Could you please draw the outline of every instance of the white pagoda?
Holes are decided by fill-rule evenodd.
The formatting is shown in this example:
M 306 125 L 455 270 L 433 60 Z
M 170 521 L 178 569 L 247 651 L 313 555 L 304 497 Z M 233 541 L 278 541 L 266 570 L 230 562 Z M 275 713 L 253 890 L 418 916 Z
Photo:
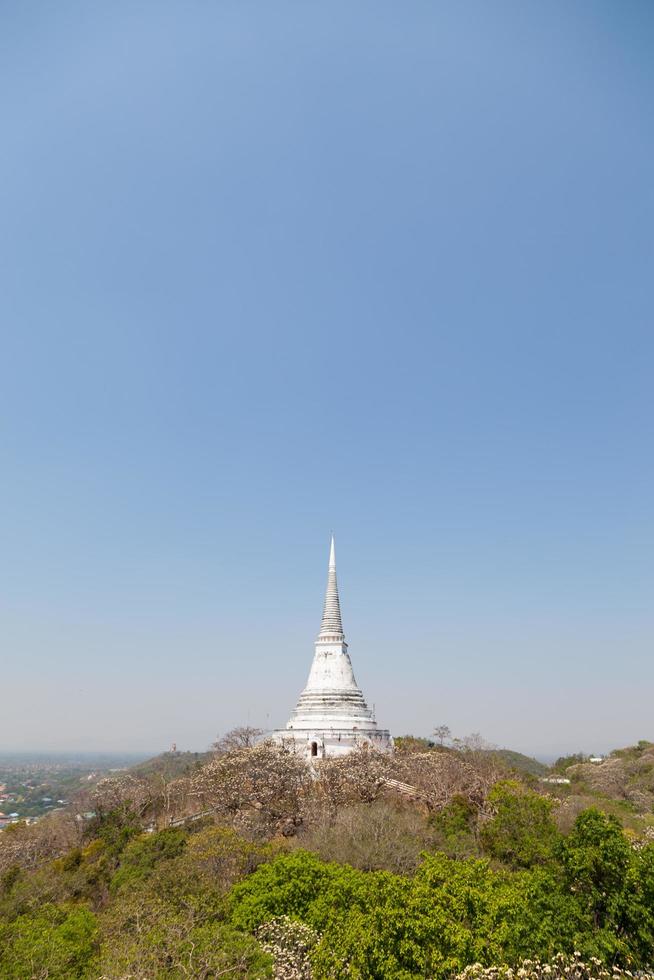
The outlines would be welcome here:
M 379 729 L 372 712 L 367 705 L 355 679 L 342 625 L 336 571 L 334 539 L 332 535 L 329 562 L 327 586 L 321 627 L 315 644 L 315 654 L 307 683 L 285 729 L 273 733 L 274 739 L 294 747 L 296 751 L 310 758 L 345 755 L 361 744 L 367 744 L 381 751 L 391 751 L 393 743 L 388 730 Z

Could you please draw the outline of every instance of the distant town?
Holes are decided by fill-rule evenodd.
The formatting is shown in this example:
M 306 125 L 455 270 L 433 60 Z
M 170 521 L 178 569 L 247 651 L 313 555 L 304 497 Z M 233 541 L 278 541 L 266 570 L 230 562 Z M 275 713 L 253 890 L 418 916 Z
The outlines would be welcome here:
M 11 824 L 20 822 L 33 823 L 48 813 L 65 808 L 79 791 L 111 773 L 121 772 L 137 761 L 137 757 L 113 756 L 102 756 L 56 757 L 18 755 L 14 757 L 0 757 L 0 831 Z

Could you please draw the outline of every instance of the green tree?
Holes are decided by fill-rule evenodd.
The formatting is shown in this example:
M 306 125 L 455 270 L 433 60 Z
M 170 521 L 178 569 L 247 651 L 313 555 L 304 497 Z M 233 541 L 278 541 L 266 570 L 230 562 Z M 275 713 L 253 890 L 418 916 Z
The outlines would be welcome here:
M 103 939 L 100 963 L 100 974 L 109 977 L 141 977 L 153 980 L 183 980 L 190 977 L 201 980 L 225 975 L 252 980 L 271 976 L 271 959 L 261 948 L 254 938 L 217 919 L 213 901 L 203 902 L 203 895 L 190 895 L 182 902 L 169 902 L 166 897 L 151 891 L 149 884 L 121 893 L 103 918 L 102 925 Z
M 630 952 L 642 963 L 652 964 L 654 945 L 654 845 L 650 844 L 632 855 L 623 896 L 622 910 L 623 920 L 622 925 L 625 935 L 629 937 Z
M 98 930 L 96 917 L 86 908 L 68 908 L 47 904 L 34 913 L 19 916 L 12 922 L 0 927 L 0 976 L 5 980 L 29 980 L 46 977 L 50 980 L 79 980 L 96 975 L 93 967 L 98 947 Z
M 431 824 L 435 833 L 435 844 L 436 848 L 451 857 L 464 858 L 479 855 L 479 849 L 476 837 L 478 810 L 470 800 L 462 794 L 456 794 L 445 807 L 432 817 Z
M 412 878 L 381 872 L 360 872 L 346 866 L 323 863 L 313 855 L 297 852 L 264 865 L 233 889 L 230 898 L 231 920 L 239 928 L 253 930 L 272 919 L 286 915 L 312 926 L 321 937 L 312 953 L 316 978 L 383 978 L 389 980 L 430 977 L 443 978 L 475 961 L 489 964 L 571 948 L 583 922 L 572 897 L 561 891 L 553 875 L 545 869 L 515 873 L 491 870 L 488 861 L 453 861 L 440 854 L 428 856 Z
M 128 800 L 110 810 L 101 812 L 91 819 L 86 828 L 86 839 L 90 841 L 97 839 L 102 840 L 106 848 L 108 854 L 118 857 L 130 840 L 142 833 L 142 819 L 134 806 Z
M 515 781 L 504 781 L 495 785 L 488 796 L 488 803 L 494 815 L 481 826 L 480 838 L 484 851 L 491 857 L 501 861 L 513 869 L 528 868 L 552 860 L 559 836 L 552 814 L 552 802 Z
M 630 847 L 618 819 L 591 807 L 579 815 L 569 835 L 563 840 L 560 852 L 567 884 L 578 900 L 591 915 L 597 928 L 604 925 L 622 893 L 631 857 Z
M 185 830 L 171 828 L 149 835 L 142 835 L 130 842 L 122 852 L 120 866 L 112 878 L 111 885 L 112 891 L 127 885 L 132 886 L 135 882 L 147 877 L 161 862 L 173 859 L 182 853 L 187 844 L 188 834 Z
M 560 773 L 564 773 L 566 769 L 571 766 L 583 763 L 588 759 L 583 753 L 575 753 L 560 757 L 554 762 L 551 768 L 553 772 Z
M 316 856 L 305 851 L 298 851 L 261 866 L 243 882 L 235 885 L 229 897 L 232 922 L 238 927 L 250 931 L 273 919 L 284 916 L 300 919 L 319 926 L 319 916 L 312 914 L 315 904 L 334 891 L 333 885 L 343 886 L 346 878 L 359 873 L 348 867 L 322 861 Z

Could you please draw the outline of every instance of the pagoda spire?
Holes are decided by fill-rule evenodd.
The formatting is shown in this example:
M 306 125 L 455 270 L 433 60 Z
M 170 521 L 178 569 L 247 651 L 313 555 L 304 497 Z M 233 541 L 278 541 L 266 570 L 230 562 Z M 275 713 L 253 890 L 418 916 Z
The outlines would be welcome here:
M 343 637 L 343 631 L 336 573 L 335 546 L 333 533 L 332 533 L 329 560 L 327 585 L 321 626 L 318 638 L 329 637 Z

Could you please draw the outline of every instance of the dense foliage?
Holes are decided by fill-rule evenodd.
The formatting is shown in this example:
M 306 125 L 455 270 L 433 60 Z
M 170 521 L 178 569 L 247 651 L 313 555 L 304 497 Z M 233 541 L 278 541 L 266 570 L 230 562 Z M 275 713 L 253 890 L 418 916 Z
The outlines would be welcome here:
M 525 977 L 603 978 L 605 968 L 650 969 L 654 942 L 654 842 L 625 830 L 615 815 L 588 806 L 561 830 L 558 801 L 497 767 L 487 754 L 458 753 L 419 744 L 390 760 L 364 753 L 326 764 L 312 776 L 299 760 L 270 745 L 227 747 L 183 780 L 176 776 L 158 796 L 135 777 L 98 787 L 92 819 L 59 814 L 31 828 L 18 825 L 0 835 L 0 976 L 9 980 L 154 978 L 275 977 L 279 980 L 452 978 L 461 973 L 468 980 L 510 977 L 509 966 Z

